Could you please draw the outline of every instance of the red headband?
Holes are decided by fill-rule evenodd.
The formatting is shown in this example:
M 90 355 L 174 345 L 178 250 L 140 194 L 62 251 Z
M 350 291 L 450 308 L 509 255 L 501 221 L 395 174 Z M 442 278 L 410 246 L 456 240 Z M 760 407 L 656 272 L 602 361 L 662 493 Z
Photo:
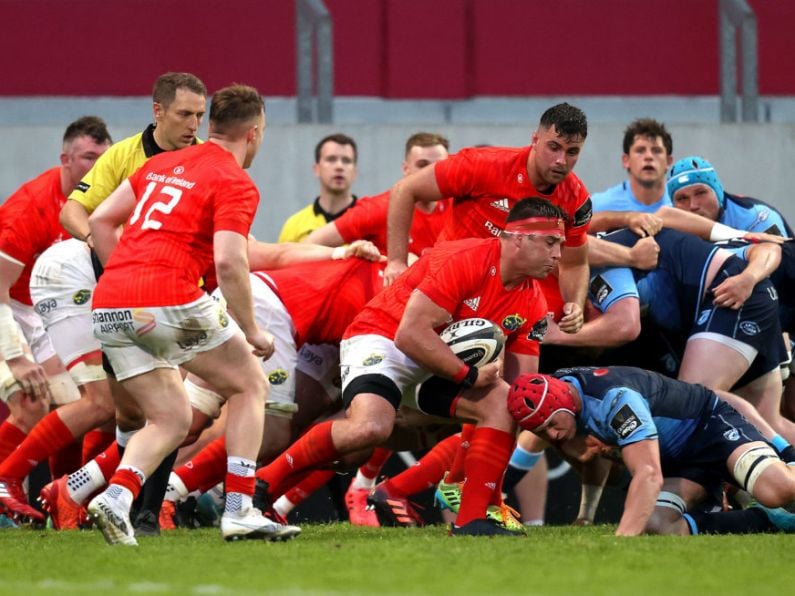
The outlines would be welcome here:
M 505 232 L 510 233 L 526 234 L 539 233 L 547 235 L 565 236 L 565 228 L 563 220 L 558 218 L 540 217 L 530 217 L 524 219 L 508 222 L 505 227 Z

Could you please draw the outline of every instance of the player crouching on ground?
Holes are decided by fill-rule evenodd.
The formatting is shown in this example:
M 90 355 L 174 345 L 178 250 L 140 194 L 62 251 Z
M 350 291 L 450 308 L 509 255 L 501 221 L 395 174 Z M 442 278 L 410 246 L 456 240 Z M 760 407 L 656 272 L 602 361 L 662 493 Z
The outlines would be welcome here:
M 784 463 L 756 429 L 714 392 L 700 385 L 686 383 L 638 368 L 617 366 L 604 368 L 580 368 L 560 369 L 552 375 L 528 374 L 518 377 L 509 391 L 508 408 L 520 426 L 585 461 L 618 446 L 621 459 L 632 476 L 616 535 L 653 534 L 744 533 L 771 531 L 795 531 L 795 516 L 780 507 L 795 501 L 795 469 Z M 732 483 L 747 491 L 758 503 L 739 511 L 704 513 L 692 508 L 712 495 L 719 494 L 723 480 Z
M 441 339 L 438 332 L 450 323 L 476 316 L 498 324 L 507 337 L 505 352 L 505 378 L 512 380 L 522 372 L 536 371 L 540 344 L 546 321 L 546 302 L 534 278 L 544 278 L 559 261 L 564 237 L 563 211 L 544 199 L 532 198 L 519 201 L 510 212 L 506 229 L 498 238 L 463 240 L 437 245 L 366 306 L 345 332 L 341 346 L 341 365 L 346 418 L 318 424 L 269 465 L 257 472 L 258 478 L 267 482 L 269 496 L 280 495 L 293 477 L 312 467 L 330 464 L 348 453 L 382 444 L 392 433 L 398 408 L 405 397 L 412 401 L 418 385 L 433 375 L 448 381 L 452 391 L 435 393 L 418 404 L 425 413 L 476 421 L 476 427 L 464 469 L 467 477 L 457 522 L 451 533 L 480 535 L 513 534 L 486 518 L 487 506 L 501 503 L 500 481 L 514 446 L 515 424 L 505 408 L 508 386 L 501 376 L 501 359 L 477 368 L 466 365 Z

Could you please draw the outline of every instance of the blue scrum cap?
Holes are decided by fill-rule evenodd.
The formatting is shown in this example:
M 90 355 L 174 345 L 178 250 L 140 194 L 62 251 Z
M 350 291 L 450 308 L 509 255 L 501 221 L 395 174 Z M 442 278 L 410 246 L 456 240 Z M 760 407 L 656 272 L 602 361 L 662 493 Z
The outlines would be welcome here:
M 673 200 L 675 193 L 680 189 L 697 184 L 704 184 L 710 187 L 715 193 L 719 205 L 722 209 L 725 205 L 724 188 L 713 166 L 704 158 L 697 156 L 689 156 L 675 162 L 670 170 L 667 185 L 668 196 Z

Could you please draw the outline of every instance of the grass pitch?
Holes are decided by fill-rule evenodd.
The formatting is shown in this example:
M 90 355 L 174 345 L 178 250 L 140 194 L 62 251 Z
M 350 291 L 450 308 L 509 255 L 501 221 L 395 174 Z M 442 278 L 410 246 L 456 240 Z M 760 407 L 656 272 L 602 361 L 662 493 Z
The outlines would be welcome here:
M 139 548 L 107 546 L 98 531 L 54 532 L 25 529 L 0 531 L 0 594 L 260 594 L 517 594 L 592 595 L 711 594 L 780 595 L 792 589 L 795 540 L 792 535 L 772 535 L 614 538 L 614 526 L 534 528 L 526 538 L 450 538 L 442 525 L 418 529 L 356 528 L 344 523 L 304 526 L 302 536 L 288 543 L 243 542 L 225 543 L 217 530 L 176 530 L 157 538 L 141 539 Z

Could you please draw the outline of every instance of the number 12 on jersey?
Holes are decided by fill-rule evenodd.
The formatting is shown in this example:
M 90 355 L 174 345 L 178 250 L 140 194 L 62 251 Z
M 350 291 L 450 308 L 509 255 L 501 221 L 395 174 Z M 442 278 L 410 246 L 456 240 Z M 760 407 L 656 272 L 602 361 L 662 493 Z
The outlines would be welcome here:
M 164 195 L 171 200 L 156 201 L 147 209 L 141 228 L 144 230 L 148 229 L 159 230 L 162 226 L 162 222 L 153 217 L 158 213 L 166 215 L 170 214 L 179 202 L 182 197 L 182 190 L 165 184 L 158 192 L 157 195 Z M 136 223 L 140 217 L 154 190 L 158 183 L 153 181 L 148 184 L 142 197 L 138 203 L 130 220 L 131 225 Z

